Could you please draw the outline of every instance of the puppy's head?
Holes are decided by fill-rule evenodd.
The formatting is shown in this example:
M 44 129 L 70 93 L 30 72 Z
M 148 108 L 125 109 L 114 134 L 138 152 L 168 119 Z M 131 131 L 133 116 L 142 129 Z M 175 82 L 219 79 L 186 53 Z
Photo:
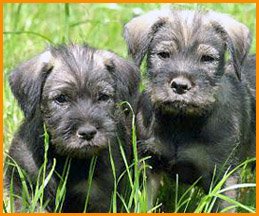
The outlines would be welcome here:
M 95 154 L 100 150 L 107 147 L 109 143 L 113 143 L 116 136 L 116 125 L 124 115 L 116 107 L 117 102 L 128 100 L 130 103 L 137 91 L 138 75 L 136 68 L 129 63 L 110 52 L 92 49 L 86 46 L 62 46 L 55 48 L 49 48 L 48 50 L 18 67 L 10 76 L 10 82 L 11 88 L 21 107 L 27 119 L 42 118 L 51 137 L 51 143 L 55 148 L 57 152 L 63 155 L 68 155 L 81 158 L 87 155 Z
M 147 60 L 148 74 L 151 81 L 148 89 L 153 103 L 164 111 L 177 114 L 181 113 L 195 115 L 200 115 L 210 110 L 217 99 L 216 93 L 225 71 L 225 55 L 229 52 L 234 75 L 235 73 L 237 79 L 241 78 L 240 70 L 243 62 L 248 52 L 250 45 L 250 34 L 247 27 L 224 14 L 219 14 L 214 12 L 182 11 L 160 10 L 162 11 L 153 11 L 145 15 L 135 18 L 126 25 L 124 35 L 129 47 L 129 52 L 135 61 L 139 66 L 147 53 Z

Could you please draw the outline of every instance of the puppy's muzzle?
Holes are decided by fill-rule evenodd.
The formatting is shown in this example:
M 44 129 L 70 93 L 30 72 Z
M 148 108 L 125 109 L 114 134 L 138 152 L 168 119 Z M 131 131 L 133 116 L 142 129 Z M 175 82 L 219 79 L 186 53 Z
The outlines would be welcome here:
M 83 125 L 85 126 L 81 126 L 77 131 L 77 137 L 83 140 L 85 140 L 89 141 L 93 139 L 97 133 L 97 128 L 91 125 Z
M 177 77 L 173 79 L 172 80 L 170 84 L 170 86 L 174 92 L 174 93 L 179 94 L 184 94 L 190 90 L 191 90 L 192 86 L 192 85 L 191 81 L 187 78 L 182 76 L 178 76 L 180 77 Z

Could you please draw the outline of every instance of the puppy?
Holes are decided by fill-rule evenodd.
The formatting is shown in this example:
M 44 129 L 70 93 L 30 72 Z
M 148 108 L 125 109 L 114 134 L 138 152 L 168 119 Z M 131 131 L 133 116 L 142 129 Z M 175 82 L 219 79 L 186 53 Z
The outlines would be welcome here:
M 135 18 L 126 24 L 124 34 L 131 55 L 135 63 L 140 66 L 146 54 L 147 57 L 147 66 L 148 86 L 146 92 L 142 96 L 139 102 L 137 118 L 141 153 L 153 156 L 150 162 L 153 166 L 153 176 L 163 171 L 174 178 L 176 174 L 179 174 L 180 181 L 191 184 L 201 176 L 200 184 L 208 193 L 215 166 L 217 170 L 217 179 L 220 179 L 225 171 L 234 167 L 249 156 L 255 156 L 255 86 L 247 76 L 255 75 L 255 61 L 250 59 L 243 68 L 250 47 L 251 39 L 248 28 L 227 15 L 209 11 L 190 11 L 156 10 Z M 237 182 L 238 176 L 233 176 L 225 184 L 230 185 Z M 226 54 L 229 54 L 230 62 L 226 63 Z M 236 194 L 232 192 L 227 194 L 234 198 Z M 156 188 L 152 182 L 152 189 Z
M 52 47 L 30 60 L 22 64 L 11 73 L 10 80 L 11 89 L 25 116 L 23 123 L 14 137 L 8 154 L 25 172 L 27 177 L 35 187 L 39 170 L 43 163 L 44 157 L 44 124 L 49 135 L 49 147 L 47 155 L 47 167 L 51 169 L 54 158 L 56 160 L 55 173 L 46 187 L 44 200 L 48 201 L 47 210 L 53 213 L 56 193 L 67 158 L 71 159 L 70 167 L 66 187 L 66 195 L 62 212 L 83 212 L 87 193 L 89 168 L 92 156 L 98 156 L 93 177 L 87 212 L 109 212 L 114 183 L 114 178 L 111 166 L 109 145 L 116 169 L 116 178 L 125 169 L 119 148 L 118 139 L 122 143 L 127 156 L 130 156 L 130 140 L 127 127 L 129 114 L 124 112 L 117 104 L 123 101 L 127 101 L 133 105 L 133 100 L 137 94 L 139 78 L 137 68 L 132 64 L 111 52 L 91 48 L 85 45 L 70 45 L 65 46 Z M 22 185 L 17 170 L 5 164 L 8 168 L 5 180 L 7 187 L 13 181 L 14 193 L 20 197 Z M 21 210 L 21 200 L 16 199 L 16 207 Z

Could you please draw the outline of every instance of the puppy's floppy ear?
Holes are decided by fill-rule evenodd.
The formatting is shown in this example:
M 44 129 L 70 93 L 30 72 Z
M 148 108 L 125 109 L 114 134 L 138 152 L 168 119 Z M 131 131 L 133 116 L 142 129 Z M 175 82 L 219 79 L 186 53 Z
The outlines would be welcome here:
M 222 27 L 221 32 L 222 30 L 226 33 L 227 39 L 226 37 L 226 42 L 231 58 L 234 68 L 236 74 L 239 79 L 241 79 L 241 67 L 247 55 L 250 48 L 251 42 L 251 35 L 249 29 L 243 24 L 235 20 L 231 17 L 225 14 L 216 13 L 216 12 L 212 11 L 208 12 L 209 19 L 212 23 L 213 24 L 217 23 Z
M 170 10 L 155 10 L 145 14 L 134 18 L 124 26 L 124 35 L 123 35 L 127 43 L 128 47 L 128 51 L 129 53 L 132 57 L 137 66 L 140 66 L 143 59 L 148 49 L 150 43 L 155 33 L 158 29 L 160 27 L 166 22 L 166 18 L 170 15 Z
M 111 53 L 112 54 L 108 56 L 110 57 L 104 61 L 104 63 L 107 69 L 112 75 L 116 83 L 116 89 L 118 96 L 120 100 L 127 101 L 131 103 L 133 99 L 137 96 L 140 79 L 139 72 L 138 68 L 132 63 Z
M 9 78 L 9 82 L 11 89 L 21 108 L 26 118 L 33 116 L 40 101 L 42 88 L 45 80 L 48 74 L 53 67 L 51 62 L 52 58 L 52 55 L 50 51 L 45 51 L 45 52 L 18 66 L 11 74 Z

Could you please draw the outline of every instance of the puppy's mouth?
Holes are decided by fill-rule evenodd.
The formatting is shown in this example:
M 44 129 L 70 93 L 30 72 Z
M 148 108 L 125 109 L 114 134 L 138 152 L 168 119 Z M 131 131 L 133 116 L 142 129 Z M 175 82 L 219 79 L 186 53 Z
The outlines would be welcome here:
M 190 91 L 183 94 L 179 94 L 175 93 L 172 89 L 165 85 L 166 86 L 159 86 L 161 87 L 153 86 L 147 90 L 150 95 L 150 98 L 155 109 L 164 113 L 167 113 L 171 115 L 176 115 L 199 116 L 209 112 L 212 108 L 214 103 L 215 103 L 215 99 L 214 95 L 210 93 L 210 91 L 207 92 L 203 91 L 199 91 L 194 88 Z
M 76 138 L 77 140 L 75 145 L 76 149 L 77 147 L 81 149 L 81 148 L 85 149 L 84 148 L 91 150 L 89 149 L 101 149 L 106 148 L 108 144 L 107 144 L 108 142 L 106 138 L 104 137 L 98 137 L 98 134 L 97 137 L 94 138 L 90 140 L 88 140 L 76 137 L 78 138 Z
M 100 154 L 101 151 L 108 148 L 108 141 L 99 143 L 98 141 L 81 141 L 81 140 L 77 142 L 70 148 L 69 153 L 70 155 L 78 158 L 82 158 L 87 156 L 91 156 Z
M 113 134 L 110 133 L 106 134 L 101 132 L 97 132 L 94 137 L 91 138 L 81 137 L 76 134 L 65 139 L 63 139 L 57 138 L 53 140 L 53 143 L 57 152 L 61 155 L 68 155 L 72 157 L 79 158 L 83 158 L 95 155 L 99 155 L 103 150 L 108 149 L 109 143 L 113 143 L 114 142 L 114 138 Z
M 173 100 L 167 100 L 163 101 L 159 100 L 154 102 L 154 108 L 160 112 L 165 113 L 163 114 L 168 114 L 171 116 L 190 116 L 196 117 L 200 116 L 209 115 L 213 109 L 214 100 L 206 101 L 207 100 L 202 100 L 198 103 L 193 102 L 196 100 L 182 100 L 177 99 Z
M 155 108 L 160 110 L 166 113 L 175 114 L 175 115 L 180 114 L 191 115 L 195 115 L 200 114 L 202 110 L 201 108 L 202 107 L 198 105 L 193 103 L 187 102 L 184 100 L 176 100 L 172 101 L 167 101 L 159 102 L 155 103 Z

